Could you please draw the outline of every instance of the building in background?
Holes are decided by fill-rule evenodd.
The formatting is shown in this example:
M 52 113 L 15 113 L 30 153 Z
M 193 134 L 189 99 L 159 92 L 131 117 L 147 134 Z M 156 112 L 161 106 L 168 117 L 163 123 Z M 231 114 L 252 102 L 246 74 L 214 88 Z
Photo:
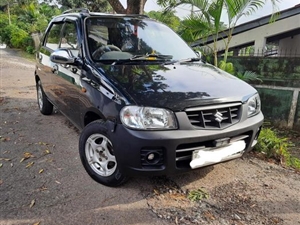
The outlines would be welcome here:
M 229 46 L 234 56 L 252 55 L 255 56 L 272 56 L 295 57 L 300 56 L 300 3 L 291 8 L 279 12 L 279 15 L 275 22 L 270 23 L 272 15 L 270 15 L 236 26 L 233 31 L 233 36 Z M 198 40 L 191 45 L 192 47 L 201 46 L 205 52 L 210 50 L 213 44 L 213 39 L 211 35 L 206 39 Z M 219 54 L 223 54 L 225 47 L 225 43 L 222 39 L 227 38 L 227 32 L 225 31 L 218 40 L 217 45 L 219 50 Z

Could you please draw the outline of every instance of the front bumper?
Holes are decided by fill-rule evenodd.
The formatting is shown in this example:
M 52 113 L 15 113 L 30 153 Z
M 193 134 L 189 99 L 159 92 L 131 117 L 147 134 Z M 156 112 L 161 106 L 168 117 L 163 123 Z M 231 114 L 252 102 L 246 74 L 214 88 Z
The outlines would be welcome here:
M 216 160 L 209 160 L 212 162 L 203 164 L 203 166 L 225 161 L 242 156 L 246 152 L 252 149 L 258 137 L 263 121 L 263 114 L 259 113 L 258 115 L 254 116 L 222 130 L 206 130 L 186 129 L 182 128 L 178 130 L 160 131 L 141 131 L 128 129 L 121 124 L 117 125 L 115 130 L 110 135 L 113 145 L 118 165 L 123 173 L 130 176 L 137 175 L 169 175 L 187 171 L 192 169 L 190 165 L 193 153 L 199 150 L 219 150 L 216 147 L 216 140 L 228 140 L 232 142 L 242 140 L 245 142 L 245 148 L 241 151 L 235 153 L 228 157 L 224 157 L 220 161 Z M 148 160 L 147 156 L 152 153 L 155 156 L 153 160 Z

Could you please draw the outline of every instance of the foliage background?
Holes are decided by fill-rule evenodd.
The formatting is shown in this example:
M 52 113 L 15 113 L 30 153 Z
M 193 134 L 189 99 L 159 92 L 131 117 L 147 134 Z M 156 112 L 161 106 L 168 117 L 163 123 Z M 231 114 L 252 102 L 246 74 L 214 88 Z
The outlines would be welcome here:
M 52 17 L 61 13 L 60 9 L 55 5 L 51 5 L 44 2 L 40 3 L 36 0 L 0 0 L 0 41 L 6 43 L 8 47 L 21 49 L 30 53 L 34 53 L 35 49 L 34 46 L 34 42 L 31 35 L 35 33 L 39 34 L 43 32 L 47 26 Z
M 109 13 L 114 11 L 108 1 L 100 0 L 92 1 L 84 0 L 86 1 L 72 0 L 59 0 L 54 3 L 50 0 L 43 1 L 33 0 L 0 0 L 0 43 L 5 43 L 8 47 L 20 49 L 32 54 L 35 52 L 34 41 L 32 36 L 36 35 L 41 36 L 50 21 L 53 17 L 62 13 L 63 11 L 74 8 L 80 8 L 84 7 L 92 11 L 104 12 Z M 156 11 L 152 11 L 146 14 L 152 18 L 162 22 L 170 26 L 174 31 L 178 31 L 180 27 L 180 20 L 173 11 L 165 13 Z

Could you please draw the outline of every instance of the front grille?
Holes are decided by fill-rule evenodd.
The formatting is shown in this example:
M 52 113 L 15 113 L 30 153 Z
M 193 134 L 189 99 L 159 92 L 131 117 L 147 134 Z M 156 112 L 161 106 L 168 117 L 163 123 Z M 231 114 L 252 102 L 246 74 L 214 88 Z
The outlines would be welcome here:
M 213 106 L 200 107 L 196 108 L 190 108 L 185 110 L 190 122 L 195 128 L 200 129 L 223 129 L 239 122 L 241 113 L 241 104 L 239 103 L 237 104 L 233 104 Z

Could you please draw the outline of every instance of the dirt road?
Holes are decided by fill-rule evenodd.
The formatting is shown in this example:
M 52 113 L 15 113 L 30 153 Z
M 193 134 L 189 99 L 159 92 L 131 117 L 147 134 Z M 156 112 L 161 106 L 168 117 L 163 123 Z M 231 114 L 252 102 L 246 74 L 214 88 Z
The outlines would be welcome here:
M 295 225 L 300 224 L 300 175 L 291 170 L 248 156 L 244 158 L 213 166 L 172 177 L 140 178 L 133 178 L 123 186 L 118 188 L 109 188 L 96 183 L 88 176 L 81 165 L 78 153 L 78 131 L 59 112 L 49 116 L 44 116 L 39 113 L 36 101 L 36 95 L 34 79 L 34 63 L 21 58 L 14 52 L 3 48 L 0 52 L 0 185 L 0 224 L 42 224 L 147 224 L 245 224 L 284 224 Z M 187 197 L 190 190 L 199 190 L 193 195 L 207 198 L 197 202 L 190 201 Z

